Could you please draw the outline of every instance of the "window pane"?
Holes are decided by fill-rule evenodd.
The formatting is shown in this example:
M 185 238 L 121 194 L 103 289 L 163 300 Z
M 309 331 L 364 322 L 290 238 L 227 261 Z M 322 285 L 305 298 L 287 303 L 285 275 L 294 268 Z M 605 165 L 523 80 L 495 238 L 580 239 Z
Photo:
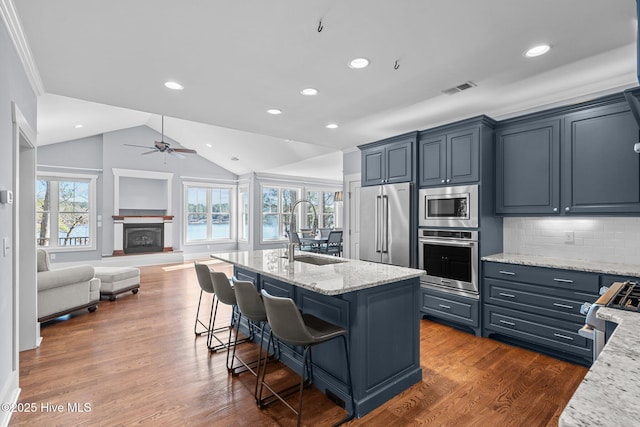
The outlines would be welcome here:
M 59 212 L 88 212 L 89 208 L 89 185 L 87 182 L 67 181 L 59 181 Z
M 206 199 L 207 191 L 205 188 L 201 188 L 189 187 L 187 191 L 187 210 L 189 213 L 200 212 L 204 213 L 207 212 L 207 203 Z
M 324 200 L 323 201 L 323 213 L 330 213 L 334 212 L 334 193 L 332 192 L 327 192 L 323 193 L 323 195 Z
M 50 244 L 51 217 L 50 213 L 51 191 L 51 183 L 47 180 L 37 180 L 36 185 L 36 209 L 37 213 L 36 220 L 36 230 L 37 246 L 49 246 Z
M 85 246 L 90 244 L 89 237 L 89 214 L 69 213 L 59 213 L 59 227 L 58 246 Z
M 263 217 L 263 240 L 276 240 L 279 238 L 278 233 L 278 214 L 264 214 Z
M 274 188 L 263 188 L 263 213 L 273 213 L 278 212 L 278 189 Z
M 296 190 L 288 189 L 282 189 L 282 208 L 281 213 L 290 213 L 292 206 L 296 203 L 298 198 Z
M 187 227 L 187 241 L 198 240 L 206 240 L 207 235 L 206 213 L 193 213 L 192 214 L 188 214 L 187 219 L 188 222 Z
M 47 213 L 38 212 L 36 218 L 36 232 L 37 246 L 46 247 L 50 246 L 50 215 L 47 211 Z

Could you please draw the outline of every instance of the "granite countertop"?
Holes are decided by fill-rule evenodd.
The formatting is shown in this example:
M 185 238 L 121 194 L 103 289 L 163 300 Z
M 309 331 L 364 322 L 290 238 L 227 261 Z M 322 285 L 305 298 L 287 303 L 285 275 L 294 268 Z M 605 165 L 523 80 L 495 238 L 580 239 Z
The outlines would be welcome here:
M 637 401 L 640 394 L 640 349 L 638 345 L 640 334 L 640 313 L 602 307 L 595 315 L 599 318 L 619 324 L 596 360 L 560 416 L 559 427 L 588 426 L 611 426 L 611 427 L 640 425 L 640 406 Z
M 543 267 L 556 268 L 606 274 L 635 277 L 640 277 L 640 265 L 634 264 L 602 263 L 604 262 L 571 259 L 546 257 L 531 255 L 525 255 L 505 253 L 501 253 L 483 257 L 481 261 L 487 261 Z
M 341 263 L 322 265 L 315 265 L 299 261 L 289 262 L 283 249 L 270 250 L 214 253 L 210 257 L 222 260 L 243 268 L 261 274 L 325 295 L 337 295 L 418 277 L 426 273 L 422 270 L 402 267 L 317 254 L 299 253 L 299 255 L 307 255 L 335 260 L 345 261 Z

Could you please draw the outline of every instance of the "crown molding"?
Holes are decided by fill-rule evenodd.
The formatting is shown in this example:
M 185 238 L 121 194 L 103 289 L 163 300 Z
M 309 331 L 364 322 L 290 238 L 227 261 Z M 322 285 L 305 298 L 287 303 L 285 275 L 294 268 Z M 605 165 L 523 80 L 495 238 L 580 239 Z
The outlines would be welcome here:
M 28 80 L 36 96 L 44 95 L 44 86 L 24 33 L 14 4 L 12 0 L 0 0 L 0 13 L 8 33 L 15 47 L 17 53 L 21 61 Z

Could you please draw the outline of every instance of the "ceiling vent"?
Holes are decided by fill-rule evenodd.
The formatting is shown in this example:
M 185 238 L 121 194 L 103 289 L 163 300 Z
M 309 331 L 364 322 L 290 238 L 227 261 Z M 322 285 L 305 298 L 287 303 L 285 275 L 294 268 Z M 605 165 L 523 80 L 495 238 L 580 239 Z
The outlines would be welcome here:
M 467 82 L 451 88 L 443 90 L 442 93 L 449 95 L 453 95 L 454 94 L 471 88 L 477 86 L 476 84 L 470 81 L 467 81 Z

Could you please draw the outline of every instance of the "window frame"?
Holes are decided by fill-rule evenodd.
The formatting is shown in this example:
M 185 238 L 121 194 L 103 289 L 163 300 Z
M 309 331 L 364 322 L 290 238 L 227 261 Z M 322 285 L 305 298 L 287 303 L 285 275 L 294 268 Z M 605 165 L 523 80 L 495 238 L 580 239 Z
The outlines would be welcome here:
M 236 242 L 237 212 L 236 208 L 237 196 L 237 185 L 230 185 L 214 183 L 194 182 L 183 182 L 183 194 L 182 213 L 183 217 L 182 236 L 182 244 L 185 246 L 190 246 Z M 188 240 L 188 219 L 189 215 L 188 206 L 188 192 L 190 188 L 206 189 L 206 206 L 207 228 L 207 238 L 199 240 Z M 228 204 L 229 208 L 229 237 L 219 238 L 213 238 L 211 225 L 212 193 L 215 189 L 229 190 L 229 200 Z
M 242 242 L 246 242 L 250 241 L 251 231 L 251 221 L 252 209 L 251 211 L 252 204 L 250 187 L 247 183 L 246 185 L 238 185 L 237 188 L 237 241 Z M 242 199 L 241 194 L 247 193 L 248 203 L 247 210 L 245 213 L 242 203 Z M 243 224 L 244 226 L 242 215 L 246 213 L 247 219 L 247 234 L 248 235 L 244 236 L 243 229 Z
M 98 175 L 57 172 L 52 172 L 36 171 L 36 182 L 43 180 L 54 181 L 58 182 L 63 181 L 70 181 L 87 182 L 89 185 L 89 195 L 88 199 L 89 205 L 89 233 L 90 245 L 76 246 L 58 246 L 58 238 L 54 239 L 56 245 L 51 245 L 51 236 L 49 239 L 50 246 L 41 246 L 36 243 L 37 248 L 46 250 L 48 252 L 68 252 L 95 251 L 97 248 L 98 228 L 97 223 L 97 183 Z M 49 223 L 55 225 L 55 231 L 52 227 L 50 234 L 54 232 L 59 233 L 59 185 L 56 185 L 56 199 L 55 203 L 56 209 L 51 209 Z M 37 228 L 38 211 L 36 202 L 36 226 Z M 35 236 L 36 240 L 39 238 Z
M 259 206 L 260 212 L 260 244 L 275 244 L 289 241 L 285 236 L 280 236 L 276 239 L 265 240 L 264 235 L 264 205 L 263 196 L 265 188 L 278 189 L 278 212 L 274 213 L 278 215 L 278 230 L 282 230 L 284 212 L 282 210 L 283 199 L 282 198 L 282 190 L 295 191 L 297 198 L 296 202 L 300 200 L 303 189 L 298 186 L 292 186 L 278 185 L 266 183 L 261 183 L 259 196 L 261 201 Z M 296 212 L 298 221 L 300 221 L 300 205 L 299 205 Z M 266 213 L 273 215 L 274 211 Z
M 318 205 L 314 205 L 316 209 L 318 217 L 318 228 L 335 228 L 336 218 L 335 201 L 334 199 L 333 206 L 333 213 L 330 215 L 333 215 L 333 225 L 330 227 L 325 224 L 324 203 L 324 193 L 331 193 L 335 194 L 336 190 L 331 190 L 325 187 L 309 187 L 305 189 L 305 198 L 309 200 L 309 193 L 315 192 L 319 194 L 318 201 Z M 308 214 L 306 208 L 304 214 L 304 224 L 307 228 L 311 228 L 312 224 L 309 223 Z

